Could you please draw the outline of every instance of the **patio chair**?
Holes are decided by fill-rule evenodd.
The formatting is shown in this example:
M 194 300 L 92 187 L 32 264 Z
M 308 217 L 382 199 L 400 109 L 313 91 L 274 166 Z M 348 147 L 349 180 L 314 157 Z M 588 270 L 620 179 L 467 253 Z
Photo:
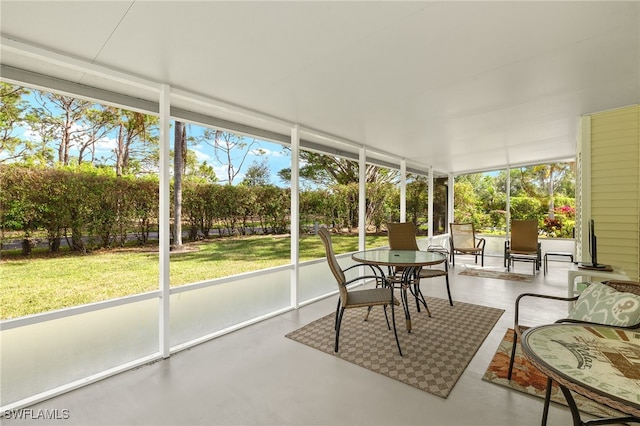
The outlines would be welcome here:
M 346 280 L 344 272 L 353 268 L 360 267 L 363 265 L 357 264 L 343 270 L 336 259 L 331 240 L 331 235 L 328 230 L 322 228 L 318 232 L 325 248 L 327 261 L 332 272 L 336 280 L 339 290 L 339 296 L 336 311 L 334 327 L 336 334 L 334 351 L 338 353 L 339 345 L 339 337 L 342 319 L 345 309 L 366 307 L 368 310 L 364 320 L 367 321 L 368 317 L 368 313 L 373 306 L 383 306 L 386 321 L 388 329 L 391 329 L 387 312 L 387 305 L 391 306 L 391 314 L 394 334 L 399 353 L 402 357 L 402 352 L 397 333 L 396 327 L 394 306 L 399 305 L 399 301 L 393 296 L 393 288 L 386 284 L 384 276 L 378 275 L 369 275 L 359 276 L 353 279 Z M 376 279 L 376 288 L 360 290 L 353 290 L 348 288 L 348 284 L 363 280 L 371 280 Z
M 486 242 L 484 238 L 476 237 L 473 223 L 450 223 L 450 259 L 454 267 L 455 265 L 455 254 L 468 255 L 474 255 L 476 265 L 479 254 L 481 258 L 481 266 L 484 266 L 484 250 Z
M 534 273 L 540 269 L 542 257 L 541 254 L 541 245 L 538 239 L 538 224 L 536 220 L 511 220 L 511 231 L 510 240 L 505 241 L 504 256 L 504 263 L 509 271 L 511 266 L 516 260 L 529 261 L 534 262 Z
M 388 236 L 390 249 L 395 250 L 419 250 L 416 239 L 416 230 L 414 224 L 410 222 L 408 223 L 387 223 Z M 450 306 L 453 306 L 449 283 L 448 268 L 448 263 L 446 259 L 448 252 L 443 247 L 431 246 L 427 250 L 445 254 L 444 269 L 438 268 L 421 268 L 419 274 L 414 280 L 414 288 L 412 291 L 416 299 L 417 309 L 420 313 L 420 302 L 422 302 L 430 316 L 426 301 L 420 289 L 420 279 L 425 278 L 430 278 L 445 277 L 446 285 Z M 402 269 L 396 269 L 393 278 L 398 279 L 398 274 L 402 273 Z
M 513 342 L 507 378 L 511 381 L 517 343 L 521 335 L 528 327 L 519 324 L 520 303 L 523 299 L 531 297 L 563 301 L 576 301 L 575 305 L 567 317 L 556 321 L 555 323 L 568 322 L 615 326 L 623 328 L 640 329 L 640 282 L 617 280 L 612 280 L 601 283 L 594 283 L 590 285 L 579 295 L 571 298 L 532 293 L 524 293 L 518 296 L 515 303 L 515 316 Z

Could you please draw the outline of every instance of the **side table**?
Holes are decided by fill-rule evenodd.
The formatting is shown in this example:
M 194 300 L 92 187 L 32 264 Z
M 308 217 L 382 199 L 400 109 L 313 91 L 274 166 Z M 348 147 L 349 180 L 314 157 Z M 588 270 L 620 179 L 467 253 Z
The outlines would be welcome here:
M 543 264 L 544 262 L 544 274 L 546 275 L 548 271 L 548 258 L 549 256 L 560 257 L 568 257 L 570 258 L 570 262 L 573 263 L 574 259 L 574 258 L 573 254 L 569 252 L 549 251 L 550 252 L 545 252 L 544 259 Z

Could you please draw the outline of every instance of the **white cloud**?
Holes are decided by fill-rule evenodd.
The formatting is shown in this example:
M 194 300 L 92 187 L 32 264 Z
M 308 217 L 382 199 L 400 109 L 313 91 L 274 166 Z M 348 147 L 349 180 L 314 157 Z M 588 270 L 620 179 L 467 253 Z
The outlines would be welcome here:
M 105 137 L 98 140 L 95 145 L 97 151 L 107 151 L 111 152 L 117 145 L 117 140 L 114 138 L 112 138 Z
M 189 153 L 195 153 L 196 159 L 198 163 L 201 163 L 205 161 L 210 165 L 211 156 L 197 149 L 192 148 Z
M 281 150 L 273 150 L 262 147 L 262 148 L 255 149 L 251 151 L 252 154 L 258 156 L 280 157 L 289 157 L 288 153 Z
M 37 133 L 30 129 L 26 129 L 23 133 L 22 138 L 33 142 L 39 141 L 41 139 L 40 137 Z

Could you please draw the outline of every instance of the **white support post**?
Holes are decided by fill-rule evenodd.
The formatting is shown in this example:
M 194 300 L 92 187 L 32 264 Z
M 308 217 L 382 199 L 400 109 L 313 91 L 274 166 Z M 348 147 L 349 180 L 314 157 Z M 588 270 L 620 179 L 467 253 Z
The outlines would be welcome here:
M 406 170 L 406 160 L 402 159 L 400 163 L 400 222 L 406 222 L 406 186 L 407 188 L 406 179 L 407 175 Z
M 300 142 L 299 135 L 299 126 L 295 125 L 291 130 L 291 180 L 290 184 L 291 190 L 290 222 L 291 250 L 291 263 L 294 265 L 291 276 L 291 306 L 297 309 L 299 306 L 298 294 L 299 280 L 299 146 Z
M 170 148 L 170 85 L 162 85 L 160 93 L 159 106 L 160 146 L 159 213 L 159 289 L 161 293 L 159 308 L 159 350 L 163 358 L 168 358 L 170 354 L 170 297 L 169 293 L 170 281 L 169 256 L 170 246 L 170 170 L 169 166 Z
M 428 176 L 428 244 L 431 245 L 433 240 L 433 226 L 434 222 L 433 215 L 434 188 L 434 177 L 433 168 L 434 167 L 430 166 Z
M 359 232 L 359 251 L 365 250 L 366 232 L 366 222 L 365 224 L 366 216 L 366 148 L 362 147 L 359 150 L 359 224 L 358 228 Z
M 454 176 L 451 172 L 448 176 L 448 186 L 447 190 L 448 192 L 447 199 L 448 197 L 447 214 L 447 221 L 449 224 L 454 222 L 454 194 L 455 196 L 454 189 Z M 449 231 L 447 229 L 447 234 Z
M 506 212 L 505 219 L 506 223 L 505 224 L 506 228 L 505 241 L 508 241 L 510 237 L 510 216 L 511 218 L 510 209 L 510 189 L 511 185 L 510 172 L 510 166 L 507 167 L 506 186 Z

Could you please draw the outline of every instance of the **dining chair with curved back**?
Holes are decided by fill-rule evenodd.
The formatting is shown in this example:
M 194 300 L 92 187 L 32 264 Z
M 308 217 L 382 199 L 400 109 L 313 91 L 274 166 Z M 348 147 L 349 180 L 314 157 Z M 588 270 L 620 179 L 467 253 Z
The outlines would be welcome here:
M 339 290 L 339 296 L 336 309 L 334 328 L 336 333 L 334 351 L 338 353 L 340 329 L 345 309 L 358 308 L 368 308 L 367 313 L 364 320 L 367 321 L 370 309 L 375 306 L 383 306 L 386 321 L 388 329 L 391 329 L 387 312 L 387 306 L 391 306 L 391 313 L 393 329 L 398 350 L 402 357 L 402 352 L 396 328 L 394 305 L 399 305 L 399 301 L 394 296 L 392 286 L 387 285 L 385 277 L 377 274 L 359 276 L 353 279 L 347 280 L 344 271 L 363 266 L 359 264 L 343 269 L 338 262 L 334 252 L 330 232 L 323 227 L 317 232 L 325 248 L 327 261 L 337 283 Z M 364 280 L 376 280 L 376 288 L 369 289 L 355 290 L 348 288 L 349 284 Z
M 387 223 L 388 236 L 390 249 L 395 250 L 419 250 L 416 238 L 416 230 L 415 226 L 412 222 L 404 223 L 393 222 L 395 223 Z M 414 281 L 414 290 L 416 298 L 417 310 L 420 311 L 420 303 L 423 303 L 430 317 L 430 313 L 423 295 L 420 289 L 420 279 L 429 278 L 445 277 L 446 287 L 448 295 L 449 303 L 452 307 L 453 305 L 449 283 L 447 255 L 440 249 L 432 249 L 430 248 L 426 251 L 433 251 L 443 253 L 444 256 L 444 269 L 439 268 L 423 267 Z M 396 270 L 396 274 L 400 271 Z

